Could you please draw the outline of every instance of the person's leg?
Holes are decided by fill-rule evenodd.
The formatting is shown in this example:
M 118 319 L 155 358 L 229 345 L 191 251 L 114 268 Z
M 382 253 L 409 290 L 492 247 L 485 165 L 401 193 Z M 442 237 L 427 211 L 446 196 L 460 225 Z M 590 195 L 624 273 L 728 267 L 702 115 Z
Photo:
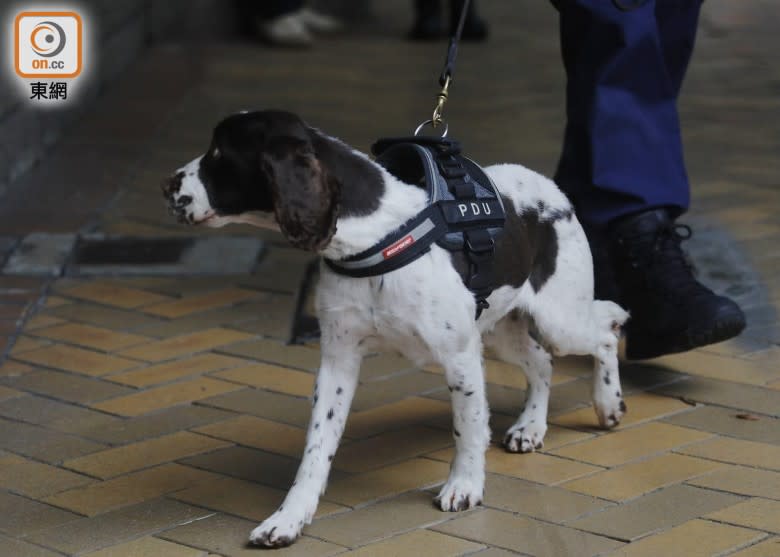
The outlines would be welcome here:
M 656 0 L 655 13 L 658 32 L 667 71 L 674 94 L 678 97 L 693 50 L 702 0 Z
M 304 0 L 262 0 L 258 2 L 254 2 L 256 13 L 261 19 L 269 20 L 299 11 L 304 6 Z
M 557 3 L 560 13 L 561 45 L 567 76 L 567 122 L 564 145 L 555 180 L 573 201 L 584 224 L 589 227 L 605 226 L 614 219 L 656 207 L 670 207 L 676 216 L 688 208 L 689 187 L 683 159 L 679 121 L 676 108 L 677 85 L 669 75 L 655 16 L 656 1 L 648 0 L 632 10 L 623 11 L 607 0 L 563 0 Z M 685 3 L 689 0 L 668 0 Z
M 676 102 L 692 51 L 701 0 L 554 0 L 560 14 L 562 52 L 567 75 L 567 122 L 564 147 L 555 178 L 573 202 L 587 232 L 594 257 L 597 297 L 618 301 L 632 313 L 626 329 L 628 357 L 635 360 L 686 350 L 736 336 L 745 326 L 744 316 L 736 303 L 714 294 L 696 280 L 680 246 L 681 238 L 674 220 L 688 208 L 689 194 Z
M 442 6 L 440 0 L 414 0 L 414 7 L 415 13 L 413 26 L 407 37 L 413 40 L 435 40 L 444 37 L 444 25 L 442 17 Z

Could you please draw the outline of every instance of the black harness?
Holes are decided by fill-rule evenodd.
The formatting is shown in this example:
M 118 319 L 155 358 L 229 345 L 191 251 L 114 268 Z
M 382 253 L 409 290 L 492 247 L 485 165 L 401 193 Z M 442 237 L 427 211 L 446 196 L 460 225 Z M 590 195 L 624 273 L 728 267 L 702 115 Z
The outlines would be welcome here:
M 381 275 L 405 266 L 427 252 L 434 243 L 451 252 L 462 252 L 468 267 L 460 274 L 464 284 L 474 295 L 476 302 L 476 318 L 488 305 L 486 300 L 495 287 L 493 260 L 496 239 L 504 229 L 505 213 L 501 198 L 491 180 L 477 164 L 462 155 L 458 143 L 449 139 L 414 136 L 410 138 L 394 138 L 380 139 L 371 147 L 377 162 L 400 180 L 424 188 L 428 196 L 428 205 L 425 209 L 371 248 L 348 258 L 340 260 L 325 259 L 325 263 L 336 273 L 353 277 L 367 277 Z

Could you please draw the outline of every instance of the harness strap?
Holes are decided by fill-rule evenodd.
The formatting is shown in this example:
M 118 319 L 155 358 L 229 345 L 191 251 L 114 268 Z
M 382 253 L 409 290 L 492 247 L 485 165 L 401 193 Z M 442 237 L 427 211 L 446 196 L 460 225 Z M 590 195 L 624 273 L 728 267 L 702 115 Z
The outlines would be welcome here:
M 447 226 L 437 206 L 432 205 L 406 223 L 398 230 L 381 241 L 376 246 L 347 258 L 336 261 L 324 258 L 325 263 L 333 270 L 340 274 L 352 277 L 368 277 L 387 273 L 407 265 L 429 251 L 430 245 L 447 231 Z
M 476 319 L 489 306 L 487 299 L 494 288 L 493 258 L 495 249 L 494 236 L 504 227 L 505 215 L 501 200 L 492 183 L 479 166 L 462 156 L 457 142 L 436 138 L 417 137 L 379 140 L 373 147 L 378 162 L 413 184 L 422 173 L 430 204 L 421 212 L 372 247 L 360 253 L 338 261 L 325 259 L 325 264 L 337 273 L 353 277 L 370 277 L 390 272 L 410 263 L 429 251 L 433 242 L 450 251 L 462 251 L 468 268 L 461 275 L 464 285 L 473 293 L 476 303 Z

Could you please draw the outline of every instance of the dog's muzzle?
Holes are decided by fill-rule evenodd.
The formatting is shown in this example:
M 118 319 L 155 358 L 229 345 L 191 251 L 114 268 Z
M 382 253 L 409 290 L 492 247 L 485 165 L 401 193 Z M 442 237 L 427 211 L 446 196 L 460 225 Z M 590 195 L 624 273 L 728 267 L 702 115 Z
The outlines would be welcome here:
M 160 185 L 164 196 L 168 202 L 168 210 L 170 214 L 176 217 L 179 222 L 184 223 L 192 223 L 192 215 L 187 210 L 193 200 L 191 196 L 179 194 L 185 173 L 181 171 L 167 179 Z

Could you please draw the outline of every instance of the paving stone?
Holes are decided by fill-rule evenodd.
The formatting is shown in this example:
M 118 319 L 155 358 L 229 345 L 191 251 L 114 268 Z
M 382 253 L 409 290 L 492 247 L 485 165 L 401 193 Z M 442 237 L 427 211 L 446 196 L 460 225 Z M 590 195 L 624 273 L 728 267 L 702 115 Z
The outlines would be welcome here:
M 273 513 L 284 500 L 286 491 L 275 489 L 233 478 L 218 478 L 211 481 L 172 493 L 171 497 L 189 503 L 257 521 L 262 521 Z M 321 500 L 318 506 L 316 516 L 326 516 L 336 512 L 346 510 L 343 506 L 332 503 L 326 500 Z
M 49 463 L 56 463 L 66 459 L 73 458 L 101 450 L 105 445 L 54 430 L 24 423 L 0 419 L 0 447 L 27 456 Z
M 86 281 L 78 283 L 74 286 L 60 291 L 63 295 L 115 307 L 127 309 L 137 308 L 170 300 L 166 297 L 142 290 L 117 286 L 103 283 L 99 281 Z
M 771 379 L 777 377 L 775 370 L 759 361 L 755 361 L 742 358 L 737 358 L 712 354 L 697 350 L 685 353 L 667 356 L 653 361 L 675 371 L 722 380 L 759 385 L 764 385 Z
M 13 356 L 17 356 L 26 353 L 36 351 L 52 344 L 50 341 L 42 339 L 38 339 L 23 335 L 16 339 L 10 353 Z
M 34 331 L 34 330 L 61 324 L 65 323 L 65 320 L 59 318 L 41 314 L 39 314 L 30 318 L 25 324 L 25 331 Z
M 219 351 L 231 355 L 246 357 L 282 366 L 290 367 L 313 372 L 318 370 L 320 362 L 320 352 L 304 346 L 287 346 L 276 341 L 258 339 L 223 348 Z
M 256 527 L 258 523 L 218 514 L 203 520 L 166 531 L 160 536 L 166 539 L 205 549 L 214 553 L 234 557 L 257 557 L 258 549 L 247 545 L 247 540 L 250 532 Z M 345 548 L 309 537 L 303 536 L 289 548 L 282 550 L 291 557 L 325 557 L 343 552 Z
M 199 404 L 238 413 L 252 415 L 300 427 L 307 427 L 311 413 L 311 403 L 308 399 L 254 389 L 246 388 L 220 395 L 200 400 Z
M 277 454 L 293 457 L 299 457 L 304 450 L 306 431 L 303 429 L 253 416 L 242 416 L 201 427 L 195 430 L 202 434 L 229 441 L 245 446 L 253 447 Z
M 149 338 L 138 335 L 118 332 L 83 324 L 68 323 L 63 325 L 57 325 L 36 330 L 34 335 L 48 339 L 61 341 L 107 352 L 111 352 L 149 341 Z
M 357 438 L 370 436 L 383 432 L 418 424 L 445 426 L 449 431 L 452 418 L 451 407 L 449 403 L 418 397 L 411 397 L 406 399 L 359 412 L 352 412 L 346 425 L 345 436 Z
M 561 488 L 541 485 L 536 483 L 499 474 L 489 473 L 487 477 L 485 495 L 483 504 L 487 507 L 521 514 L 549 522 L 565 523 L 585 514 L 594 512 L 611 505 L 605 501 L 572 492 Z
M 204 518 L 214 514 L 209 511 L 185 505 L 176 501 L 166 500 L 155 500 L 92 517 L 85 518 L 52 528 L 33 533 L 29 537 L 30 541 L 70 554 L 81 554 L 110 546 L 145 535 L 192 523 L 197 524 Z
M 666 422 L 729 436 L 736 437 L 751 441 L 769 443 L 780 445 L 780 420 L 762 416 L 757 420 L 744 420 L 736 417 L 740 412 L 730 409 L 704 406 L 666 418 Z
M 31 371 L 34 369 L 26 364 L 12 360 L 5 360 L 0 366 L 0 377 L 17 377 Z
M 168 318 L 179 318 L 185 316 L 247 301 L 260 296 L 260 292 L 239 288 L 229 288 L 197 295 L 189 296 L 182 299 L 145 307 L 143 312 Z
M 52 495 L 44 499 L 44 502 L 88 516 L 95 516 L 117 508 L 129 506 L 159 497 L 172 492 L 179 491 L 203 482 L 214 482 L 219 478 L 211 473 L 171 463 L 100 482 L 92 483 L 83 487 L 78 487 Z
M 203 330 L 198 332 L 149 343 L 119 352 L 120 356 L 154 362 L 159 362 L 170 359 L 209 350 L 249 339 L 251 335 L 221 328 Z
M 161 556 L 170 557 L 203 557 L 204 553 L 200 550 L 151 537 L 147 537 L 113 546 L 100 550 L 86 554 L 89 557 L 157 557 Z
M 419 458 L 415 458 L 379 469 L 351 476 L 331 482 L 326 491 L 325 499 L 344 505 L 353 506 L 418 488 L 422 488 L 444 482 L 448 474 L 449 466 L 441 462 Z
M 122 395 L 133 392 L 129 388 L 107 382 L 102 380 L 55 371 L 45 371 L 33 371 L 17 377 L 7 377 L 4 382 L 17 389 L 30 391 L 64 401 L 80 403 L 88 403 Z
M 254 387 L 302 397 L 311 397 L 314 390 L 315 374 L 298 371 L 273 364 L 259 363 L 254 363 L 211 374 L 214 377 Z
M 624 397 L 629 412 L 623 417 L 621 424 L 625 426 L 632 425 L 656 419 L 680 412 L 691 410 L 690 406 L 678 399 L 650 393 L 643 393 Z M 568 413 L 551 417 L 549 422 L 562 426 L 573 428 L 591 428 L 598 427 L 597 418 L 592 408 L 588 407 Z
M 776 534 L 780 533 L 780 501 L 776 501 L 757 498 L 753 498 L 730 507 L 708 514 L 707 518 L 717 521 L 769 532 Z
M 81 518 L 81 516 L 23 497 L 18 496 L 4 491 L 0 491 L 0 515 L 3 519 L 0 523 L 0 532 L 15 537 L 22 537 L 33 531 L 50 528 L 62 524 Z
M 713 555 L 722 555 L 731 550 L 738 549 L 763 538 L 766 534 L 732 526 L 699 520 L 694 520 L 662 533 L 642 539 L 622 548 L 612 555 L 623 557 L 657 556 L 662 554 L 671 557 L 709 557 Z
M 514 477 L 548 485 L 555 485 L 566 481 L 596 473 L 603 470 L 603 468 L 575 461 L 540 453 L 535 453 L 524 455 L 506 452 L 502 447 L 490 446 L 486 454 L 486 469 L 490 472 Z M 430 458 L 451 462 L 454 455 L 454 449 L 447 449 L 426 455 Z
M 58 276 L 62 271 L 63 267 L 75 244 L 76 236 L 71 234 L 31 233 L 24 237 L 8 259 L 3 269 L 3 273 L 11 275 L 39 275 Z
M 626 501 L 654 490 L 687 480 L 703 474 L 710 474 L 706 477 L 712 477 L 712 473 L 717 471 L 724 465 L 709 461 L 671 454 L 656 457 L 608 470 L 599 472 L 587 477 L 573 480 L 562 485 L 567 489 L 613 501 Z
M 454 445 L 452 434 L 443 430 L 420 426 L 412 426 L 398 430 L 387 432 L 371 437 L 341 444 L 332 463 L 334 468 L 352 473 L 364 472 Z
M 0 544 L 3 548 L 3 550 L 8 552 L 8 555 L 12 555 L 15 557 L 59 557 L 60 554 L 48 550 L 39 546 L 34 545 L 25 541 L 6 537 L 7 536 L 0 535 Z
M 133 371 L 115 374 L 106 379 L 135 387 L 147 387 L 153 385 L 161 384 L 184 378 L 216 371 L 244 364 L 246 360 L 210 353 L 206 353 L 161 364 L 154 365 Z M 219 373 L 214 376 L 220 377 Z
M 24 393 L 5 387 L 0 386 L 0 406 L 2 406 L 2 402 L 8 399 L 12 399 L 24 396 Z
M 204 377 L 202 377 L 166 385 L 92 404 L 96 409 L 115 414 L 126 416 L 137 416 L 181 404 L 189 403 L 239 389 L 238 385 Z
M 632 541 L 653 533 L 663 531 L 715 510 L 722 509 L 738 503 L 741 499 L 737 496 L 716 491 L 707 490 L 680 484 L 653 492 L 618 506 L 612 506 L 602 511 L 572 522 L 567 522 L 569 526 L 626 541 Z
M 475 541 L 512 550 L 525 552 L 535 555 L 564 555 L 595 556 L 620 547 L 620 542 L 560 526 L 553 525 L 528 518 L 490 509 L 485 509 L 450 521 L 433 529 L 440 532 Z
M 10 491 L 34 498 L 39 498 L 79 486 L 90 484 L 94 481 L 88 477 L 14 455 L 0 456 L 0 486 Z
M 773 537 L 750 547 L 730 554 L 730 557 L 773 557 L 777 555 L 778 549 L 780 549 L 780 537 Z
M 550 451 L 551 454 L 597 465 L 610 467 L 671 450 L 678 447 L 707 439 L 711 435 L 700 431 L 664 424 L 650 423 L 631 428 L 621 430 L 589 440 L 559 449 Z
M 82 436 L 92 439 L 113 444 L 126 444 L 160 436 L 222 420 L 235 416 L 235 414 L 215 409 L 198 406 L 179 406 L 162 410 L 153 414 L 127 419 L 121 419 L 111 424 L 91 428 L 81 432 Z
M 20 354 L 15 354 L 16 358 L 28 363 L 35 364 L 46 367 L 54 368 L 96 377 L 140 366 L 140 362 L 126 358 L 103 354 L 89 350 L 58 344 L 24 352 Z
M 660 388 L 659 392 L 668 396 L 685 397 L 691 400 L 760 413 L 780 418 L 780 392 L 762 387 L 704 378 L 692 378 L 687 381 L 677 383 Z
M 736 439 L 718 437 L 680 448 L 676 452 L 702 458 L 707 458 L 721 462 L 725 462 L 760 468 L 764 468 L 780 472 L 780 447 L 763 443 L 759 443 Z
M 75 459 L 68 460 L 63 463 L 63 467 L 77 471 L 91 476 L 105 479 L 161 464 L 197 454 L 211 451 L 230 445 L 225 442 L 188 432 L 183 431 L 154 439 L 97 452 Z
M 357 557 L 388 557 L 418 552 L 431 557 L 444 556 L 454 556 L 472 552 L 484 548 L 481 545 L 435 532 L 424 530 L 417 530 L 362 547 L 349 553 Z
M 104 327 L 120 331 L 134 331 L 154 326 L 164 322 L 162 319 L 136 312 L 84 302 L 58 305 L 52 309 L 47 310 L 46 314 L 77 322 L 85 323 L 100 327 Z
M 219 474 L 269 486 L 281 490 L 288 490 L 293 483 L 298 466 L 298 458 L 292 458 L 239 446 L 232 446 L 227 448 L 181 460 L 182 464 L 214 472 Z M 331 481 L 345 476 L 337 470 L 333 470 L 329 476 Z
M 688 481 L 693 485 L 749 496 L 780 499 L 780 473 L 771 471 L 748 468 L 740 466 L 726 466 L 702 477 L 694 478 Z
M 308 534 L 338 544 L 351 547 L 359 546 L 415 528 L 428 526 L 448 520 L 452 516 L 441 512 L 433 506 L 431 493 L 416 491 L 346 513 L 342 513 L 316 520 L 304 531 Z
M 413 395 L 428 394 L 432 391 L 448 392 L 444 379 L 434 374 L 419 371 L 407 372 L 409 373 L 398 374 L 380 381 L 374 381 L 358 386 L 352 405 L 353 411 L 367 410 L 387 403 L 406 398 Z
M 110 427 L 117 424 L 118 420 L 111 416 L 78 406 L 38 396 L 26 396 L 22 398 L 8 400 L 0 404 L 0 415 L 13 420 L 22 421 L 42 426 L 59 431 L 80 435 L 86 430 L 102 426 Z

